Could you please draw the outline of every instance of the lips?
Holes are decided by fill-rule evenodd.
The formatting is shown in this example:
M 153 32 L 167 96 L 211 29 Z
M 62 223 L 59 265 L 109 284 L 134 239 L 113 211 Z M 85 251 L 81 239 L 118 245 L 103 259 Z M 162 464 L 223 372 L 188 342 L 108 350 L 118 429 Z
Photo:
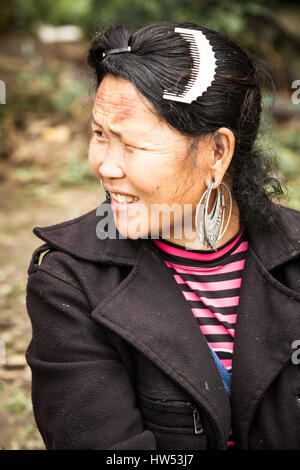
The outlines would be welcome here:
M 111 207 L 114 211 L 119 212 L 126 212 L 130 210 L 131 208 L 135 207 L 136 204 L 140 204 L 139 203 L 138 201 L 126 202 L 128 201 L 122 202 L 120 202 L 116 199 L 112 197 L 110 201 Z
M 116 188 L 111 188 L 107 186 L 104 185 L 105 190 L 108 192 L 109 192 L 111 198 L 116 200 L 120 203 L 129 203 L 137 201 L 139 198 L 136 196 L 126 192 L 122 190 L 114 189 Z
M 135 196 L 129 194 L 125 195 L 127 194 L 114 193 L 110 192 L 110 194 L 111 198 L 116 200 L 120 203 L 131 203 L 137 201 L 139 198 Z

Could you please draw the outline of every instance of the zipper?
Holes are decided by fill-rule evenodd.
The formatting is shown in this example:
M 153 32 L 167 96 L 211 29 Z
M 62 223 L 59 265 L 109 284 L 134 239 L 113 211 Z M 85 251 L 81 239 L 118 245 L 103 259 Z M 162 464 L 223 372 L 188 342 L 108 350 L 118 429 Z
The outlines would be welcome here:
M 190 406 L 192 410 L 193 414 L 193 416 L 194 430 L 195 434 L 202 434 L 203 432 L 203 428 L 201 423 L 199 414 L 198 409 L 193 406 L 191 402 L 187 402 L 188 406 Z

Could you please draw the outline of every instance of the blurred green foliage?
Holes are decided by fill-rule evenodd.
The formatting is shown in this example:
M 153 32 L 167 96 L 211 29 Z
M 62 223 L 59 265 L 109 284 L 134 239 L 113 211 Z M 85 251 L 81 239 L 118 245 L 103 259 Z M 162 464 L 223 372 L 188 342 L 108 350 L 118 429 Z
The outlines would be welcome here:
M 13 387 L 11 391 L 9 396 L 6 399 L 4 403 L 2 403 L 3 409 L 7 410 L 12 413 L 15 414 L 19 415 L 20 414 L 24 411 L 28 409 L 32 409 L 32 405 L 31 400 L 27 397 L 26 396 L 21 389 L 17 387 Z
M 70 156 L 68 165 L 63 169 L 57 178 L 57 183 L 62 185 L 69 184 L 80 184 L 87 181 L 91 180 L 95 180 L 95 176 L 92 172 L 87 159 L 83 159 L 81 154 L 78 152 L 73 152 Z
M 290 4 L 291 8 L 296 4 L 290 0 L 283 2 L 279 0 L 268 1 L 264 0 L 225 0 L 221 2 L 214 0 L 150 0 L 144 1 L 138 0 L 29 0 L 12 0 L 2 7 L 2 17 L 0 24 L 3 30 L 11 28 L 16 30 L 29 31 L 39 24 L 44 23 L 55 25 L 73 24 L 81 27 L 88 37 L 97 30 L 105 27 L 109 24 L 125 23 L 133 27 L 140 27 L 146 24 L 161 20 L 192 21 L 201 25 L 227 33 L 238 39 L 244 44 L 253 45 L 255 50 L 258 40 L 249 27 L 249 18 L 262 16 L 269 17 L 277 10 L 287 9 Z M 275 31 L 270 30 L 268 34 L 276 35 Z
M 13 83 L 8 84 L 9 99 L 5 106 L 0 106 L 0 121 L 6 114 L 11 114 L 18 115 L 20 127 L 21 125 L 22 115 L 19 114 L 20 109 L 23 113 L 37 114 L 45 111 L 50 112 L 59 112 L 63 118 L 72 116 L 72 106 L 76 100 L 81 97 L 86 90 L 80 81 L 73 78 L 72 81 L 68 80 L 64 80 L 61 65 L 53 68 L 53 64 L 47 66 L 43 65 L 32 65 L 25 70 L 18 71 L 14 74 Z

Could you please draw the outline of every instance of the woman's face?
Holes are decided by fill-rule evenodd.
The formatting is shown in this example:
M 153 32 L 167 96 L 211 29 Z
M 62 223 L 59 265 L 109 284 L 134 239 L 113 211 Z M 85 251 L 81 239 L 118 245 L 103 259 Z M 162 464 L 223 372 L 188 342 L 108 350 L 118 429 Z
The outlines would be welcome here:
M 98 89 L 93 108 L 92 129 L 93 133 L 89 150 L 89 163 L 97 178 L 101 178 L 105 187 L 111 194 L 111 204 L 117 229 L 124 236 L 130 238 L 150 237 L 156 234 L 166 239 L 174 239 L 174 227 L 183 227 L 184 213 L 193 220 L 197 203 L 205 190 L 204 178 L 207 164 L 205 140 L 200 142 L 201 159 L 194 168 L 188 155 L 190 144 L 186 138 L 169 127 L 167 123 L 160 120 L 151 110 L 151 105 L 145 98 L 141 98 L 133 84 L 126 80 L 106 75 Z M 113 193 L 120 193 L 133 196 L 137 199 L 132 202 L 126 198 L 117 202 Z

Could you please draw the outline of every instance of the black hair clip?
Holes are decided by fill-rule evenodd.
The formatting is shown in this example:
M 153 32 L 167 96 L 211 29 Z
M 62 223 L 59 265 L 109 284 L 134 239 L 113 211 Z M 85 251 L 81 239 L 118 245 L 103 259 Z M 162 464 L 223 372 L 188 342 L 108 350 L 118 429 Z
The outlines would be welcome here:
M 132 47 L 128 46 L 127 47 L 115 49 L 109 50 L 102 53 L 102 58 L 103 58 L 109 55 L 121 53 L 126 52 L 130 52 Z

